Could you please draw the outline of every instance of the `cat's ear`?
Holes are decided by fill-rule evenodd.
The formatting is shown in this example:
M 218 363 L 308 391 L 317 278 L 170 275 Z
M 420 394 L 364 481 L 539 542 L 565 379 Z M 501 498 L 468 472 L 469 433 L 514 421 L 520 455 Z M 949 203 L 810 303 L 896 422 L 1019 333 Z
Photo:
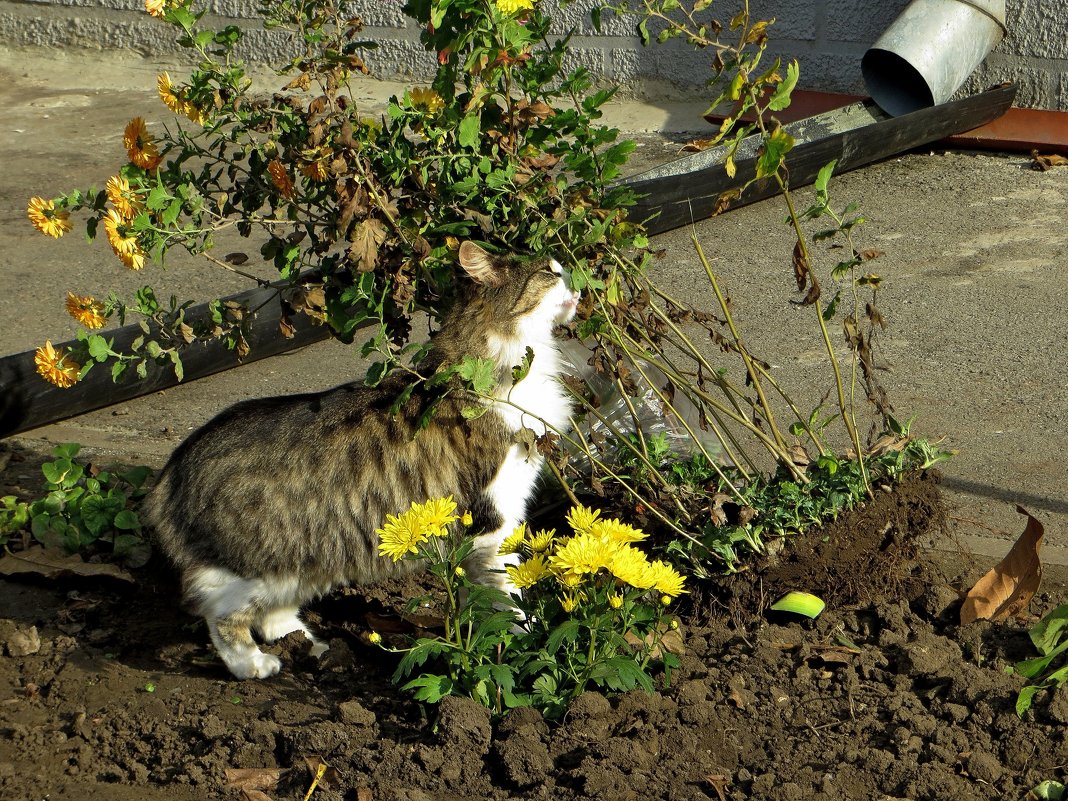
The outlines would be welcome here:
M 500 284 L 500 276 L 494 264 L 493 257 L 488 252 L 472 241 L 464 241 L 459 247 L 459 257 L 460 265 L 471 278 L 478 283 L 490 286 L 496 286 Z

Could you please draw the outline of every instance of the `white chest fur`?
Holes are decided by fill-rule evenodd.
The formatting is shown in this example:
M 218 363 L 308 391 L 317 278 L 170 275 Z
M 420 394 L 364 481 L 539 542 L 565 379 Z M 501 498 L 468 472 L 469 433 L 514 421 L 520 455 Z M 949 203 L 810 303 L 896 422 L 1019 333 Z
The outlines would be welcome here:
M 494 409 L 504 418 L 510 429 L 517 431 L 524 427 L 532 429 L 538 437 L 544 434 L 547 428 L 563 430 L 569 427 L 571 404 L 566 391 L 559 381 L 561 370 L 561 357 L 551 336 L 529 344 L 534 353 L 528 374 L 521 380 L 513 384 L 506 383 L 497 394 L 498 400 L 493 403 Z M 526 344 L 522 353 L 509 353 L 515 364 L 519 364 L 525 354 Z

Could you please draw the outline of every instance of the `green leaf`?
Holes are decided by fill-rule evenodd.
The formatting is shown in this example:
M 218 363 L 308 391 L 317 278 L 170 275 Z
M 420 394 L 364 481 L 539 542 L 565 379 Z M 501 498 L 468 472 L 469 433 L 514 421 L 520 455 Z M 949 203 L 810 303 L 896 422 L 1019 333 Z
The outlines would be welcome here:
M 791 95 L 798 81 L 799 73 L 799 66 L 797 60 L 792 60 L 787 67 L 787 74 L 784 80 L 777 85 L 774 93 L 768 103 L 768 109 L 772 111 L 780 111 L 788 107 L 791 102 Z
M 546 641 L 545 650 L 551 654 L 556 652 L 565 641 L 572 642 L 577 638 L 580 629 L 580 625 L 578 621 L 573 619 L 568 619 L 556 627 L 550 634 Z
M 827 189 L 829 181 L 837 164 L 837 160 L 833 160 L 821 168 L 813 185 L 817 196 L 822 202 L 826 202 L 827 198 Z
M 122 530 L 136 530 L 140 528 L 140 521 L 137 513 L 130 510 L 125 509 L 120 511 L 115 515 L 114 522 L 115 528 Z
M 64 457 L 68 459 L 72 459 L 80 452 L 81 446 L 77 443 L 64 443 L 54 447 L 52 452 L 55 457 Z
M 761 152 L 756 165 L 756 174 L 758 178 L 768 177 L 776 173 L 780 167 L 786 155 L 794 146 L 795 139 L 780 126 L 765 138 Z
M 825 602 L 816 596 L 809 593 L 794 591 L 787 594 L 770 606 L 770 609 L 777 611 L 785 611 L 815 619 L 822 612 L 825 606 Z
M 102 336 L 96 335 L 92 335 L 88 337 L 88 348 L 90 356 L 98 362 L 105 362 L 111 353 L 111 348 L 109 343 Z
M 526 378 L 530 371 L 534 357 L 534 350 L 529 346 L 527 346 L 523 357 L 520 363 L 512 368 L 512 376 L 513 384 L 517 383 Z
M 465 357 L 458 367 L 458 374 L 470 387 L 475 392 L 482 395 L 490 395 L 496 384 L 496 366 L 492 359 Z
M 1068 604 L 1062 604 L 1045 616 L 1029 630 L 1030 639 L 1040 654 L 1048 655 L 1059 645 L 1063 646 L 1064 642 L 1068 639 Z
M 438 703 L 443 698 L 451 694 L 454 688 L 454 683 L 452 679 L 443 675 L 425 674 L 403 685 L 402 690 L 413 690 L 416 699 L 427 703 Z
M 481 136 L 480 116 L 472 113 L 467 115 L 461 120 L 458 131 L 458 142 L 460 146 L 468 149 L 477 150 L 480 142 Z
M 1015 706 L 1015 710 L 1018 716 L 1022 718 L 1025 712 L 1029 709 L 1032 704 L 1035 694 L 1044 688 L 1041 686 L 1030 685 L 1022 688 L 1019 692 Z

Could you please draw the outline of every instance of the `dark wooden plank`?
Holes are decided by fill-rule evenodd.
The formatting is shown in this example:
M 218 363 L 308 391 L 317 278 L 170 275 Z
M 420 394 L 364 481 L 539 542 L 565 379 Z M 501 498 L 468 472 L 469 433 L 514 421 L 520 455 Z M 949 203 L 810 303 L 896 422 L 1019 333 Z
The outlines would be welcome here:
M 109 365 L 96 366 L 84 379 L 68 389 L 61 389 L 48 383 L 37 374 L 33 351 L 0 357 L 0 438 L 5 437 L 173 386 L 178 383 L 171 366 L 161 367 L 150 362 L 147 377 L 140 381 L 130 368 L 119 383 L 113 383 Z M 183 351 L 184 380 L 189 381 L 323 340 L 329 336 L 329 328 L 315 324 L 304 314 L 294 314 L 290 320 L 297 333 L 289 340 L 278 331 L 282 310 L 275 288 L 257 288 L 225 298 L 253 309 L 259 309 L 247 328 L 246 338 L 251 349 L 249 355 L 242 361 L 220 341 L 192 345 Z M 115 341 L 114 348 L 123 352 L 143 332 L 138 324 L 97 333 Z M 207 303 L 191 308 L 186 315 L 189 321 L 209 316 Z M 73 340 L 57 347 L 74 345 Z
M 836 173 L 848 171 L 989 122 L 1005 113 L 1015 96 L 1016 86 L 1009 84 L 968 98 L 897 117 L 889 117 L 870 101 L 851 105 L 784 126 L 797 142 L 788 157 L 791 187 L 796 188 L 811 183 L 825 164 L 837 158 Z M 757 135 L 742 141 L 735 159 L 737 170 L 734 179 L 727 176 L 723 166 L 726 149 L 721 146 L 668 163 L 627 179 L 623 182 L 644 196 L 630 212 L 631 219 L 644 222 L 650 234 L 658 234 L 711 216 L 723 193 L 742 186 L 753 177 L 761 142 Z M 729 208 L 771 197 L 780 191 L 776 182 L 769 178 L 756 181 Z

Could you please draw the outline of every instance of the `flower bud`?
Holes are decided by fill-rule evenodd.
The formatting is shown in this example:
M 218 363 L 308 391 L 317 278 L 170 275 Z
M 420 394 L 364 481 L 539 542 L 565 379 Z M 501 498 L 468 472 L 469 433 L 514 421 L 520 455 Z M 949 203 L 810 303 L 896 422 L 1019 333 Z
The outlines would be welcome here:
M 372 631 L 369 635 L 368 639 L 371 644 L 377 645 L 382 642 L 382 636 L 378 632 Z

